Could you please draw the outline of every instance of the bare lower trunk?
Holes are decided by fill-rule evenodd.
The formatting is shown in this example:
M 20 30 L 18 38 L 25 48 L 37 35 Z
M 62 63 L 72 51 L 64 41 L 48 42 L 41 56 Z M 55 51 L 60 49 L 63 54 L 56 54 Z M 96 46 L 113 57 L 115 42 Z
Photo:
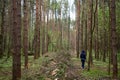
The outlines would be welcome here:
M 88 21 L 89 29 L 91 30 L 88 31 L 89 35 L 89 51 L 88 64 L 88 70 L 89 72 L 92 62 L 92 39 L 93 35 L 91 34 L 93 34 L 92 23 L 93 22 L 92 19 L 93 5 L 93 0 L 89 0 L 89 10 L 88 15 L 89 13 L 88 17 Z
M 111 43 L 112 49 L 112 57 L 114 62 L 113 63 L 113 78 L 116 79 L 118 75 L 118 71 L 117 62 L 117 53 L 116 40 L 116 12 L 115 8 L 116 10 L 115 4 L 115 0 L 110 0 L 110 21 L 111 33 L 111 37 L 112 45 Z
M 2 0 L 1 3 L 2 10 L 1 15 L 2 16 L 1 19 L 2 17 L 1 22 L 0 29 L 1 27 L 0 32 L 0 59 L 3 55 L 4 50 L 3 49 L 4 45 L 3 47 L 3 43 L 4 39 L 3 41 L 4 37 L 4 30 L 5 18 L 5 6 L 6 8 L 5 4 L 5 0 Z
M 76 21 L 77 19 L 76 24 L 76 46 L 77 58 L 79 58 L 79 48 L 80 48 L 79 44 L 79 40 L 80 32 L 79 33 L 80 29 L 80 0 L 77 0 L 76 5 L 76 9 L 77 13 L 76 14 Z
M 13 45 L 13 75 L 12 80 L 20 80 L 21 76 L 21 0 L 12 0 L 13 7 L 12 5 L 13 9 L 13 43 L 12 41 Z
M 36 21 L 35 28 L 34 41 L 34 47 L 35 51 L 34 54 L 34 59 L 37 59 L 40 55 L 40 32 L 39 19 L 39 0 L 36 0 Z
M 24 32 L 23 37 L 23 50 L 25 57 L 25 68 L 28 68 L 28 43 L 29 45 L 28 40 L 28 6 L 27 2 L 28 4 L 27 0 L 24 0 L 24 27 L 23 34 Z

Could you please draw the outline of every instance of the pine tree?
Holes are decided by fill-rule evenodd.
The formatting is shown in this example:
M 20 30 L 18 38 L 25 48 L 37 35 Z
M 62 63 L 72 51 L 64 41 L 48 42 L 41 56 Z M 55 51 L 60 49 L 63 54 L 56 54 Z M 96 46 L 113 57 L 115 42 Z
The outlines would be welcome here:
M 118 75 L 118 71 L 117 62 L 117 52 L 116 39 L 117 39 L 116 36 L 117 38 L 116 33 L 116 9 L 115 11 L 116 7 L 115 2 L 117 1 L 114 0 L 110 0 L 110 20 L 111 34 L 111 39 L 112 43 L 111 41 L 112 53 L 112 57 L 114 62 L 113 63 L 113 78 L 116 79 Z
M 13 43 L 12 41 L 13 45 L 12 43 L 13 47 L 13 75 L 12 80 L 20 80 L 21 76 L 21 0 L 12 0 L 12 2 L 13 6 L 12 4 L 13 10 L 12 8 L 13 12 L 13 35 L 12 33 L 13 37 L 12 36 L 13 39 Z
M 25 57 L 25 68 L 28 68 L 28 0 L 24 0 L 24 24 L 23 37 L 23 49 Z

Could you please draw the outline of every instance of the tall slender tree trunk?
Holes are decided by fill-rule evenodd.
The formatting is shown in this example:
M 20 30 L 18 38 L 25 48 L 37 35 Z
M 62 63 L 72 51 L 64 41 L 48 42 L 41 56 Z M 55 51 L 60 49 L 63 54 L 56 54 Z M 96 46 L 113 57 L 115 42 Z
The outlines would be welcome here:
M 70 16 L 70 11 L 69 9 L 69 13 L 68 22 L 68 50 L 70 50 L 70 21 L 71 23 Z
M 12 18 L 12 0 L 10 0 L 9 3 L 10 3 L 9 6 L 9 11 L 8 16 L 9 14 L 9 20 L 8 18 L 9 22 L 9 31 L 8 35 L 9 33 L 8 46 L 8 53 L 7 58 L 9 58 L 11 53 L 12 45 L 12 32 L 13 28 L 12 30 L 13 25 L 12 20 L 13 16 Z
M 34 59 L 37 59 L 40 55 L 40 31 L 39 18 L 39 0 L 36 0 L 36 21 L 35 28 L 34 41 L 34 48 L 35 50 L 34 55 Z
M 85 20 L 85 42 L 84 46 L 86 53 L 86 57 L 87 55 L 87 0 L 85 2 L 85 17 L 86 15 Z
M 116 33 L 116 9 L 115 11 L 116 7 L 115 2 L 117 1 L 114 0 L 110 0 L 110 20 L 111 34 L 111 39 L 112 43 L 111 41 L 112 45 L 111 43 L 112 49 L 112 53 L 113 57 L 112 55 L 113 59 L 113 62 L 114 60 L 113 65 L 113 78 L 116 79 L 117 79 L 118 73 L 117 60 L 117 52 L 116 39 L 117 39 L 116 36 L 117 38 Z
M 42 54 L 46 53 L 45 52 L 45 34 L 46 36 L 45 32 L 46 22 L 45 20 L 46 16 L 46 2 L 44 1 L 43 11 L 44 9 L 43 14 L 43 18 L 42 31 Z
M 96 42 L 97 40 L 96 45 L 96 55 L 97 53 L 96 57 L 98 61 L 99 59 L 99 37 L 98 24 L 98 18 L 97 16 L 96 22 L 97 20 L 96 25 L 96 33 L 97 37 L 95 38 L 97 39 Z M 98 11 L 97 10 L 97 14 L 98 16 Z
M 103 17 L 103 24 L 104 28 L 103 35 L 104 33 L 103 42 L 103 47 L 104 45 L 103 52 L 103 62 L 107 61 L 106 60 L 106 45 L 107 47 L 105 40 L 106 42 L 106 37 L 107 39 L 106 34 L 105 23 L 106 25 L 105 21 L 106 23 L 105 18 L 105 2 L 106 1 L 102 0 L 102 5 L 103 3 L 102 7 L 103 11 L 102 9 Z
M 96 2 L 94 14 L 94 25 L 93 25 L 95 28 L 95 33 L 96 31 L 95 38 L 95 44 L 94 42 L 95 48 L 95 58 L 99 57 L 98 56 L 98 49 L 97 51 L 98 47 L 98 38 L 97 40 L 98 34 L 97 36 L 98 32 L 97 33 L 98 25 L 98 0 L 96 0 Z
M 56 6 L 57 0 L 54 0 L 54 6 L 55 4 L 54 13 L 55 22 L 54 27 L 56 31 L 57 29 L 57 4 Z M 58 27 L 59 27 L 59 26 L 58 25 Z
M 46 50 L 44 51 L 48 52 L 49 42 L 49 36 L 48 32 L 49 22 L 48 23 L 49 19 L 49 13 L 47 13 L 47 19 L 46 32 Z
M 49 12 L 50 0 L 49 0 L 47 4 L 48 4 L 47 9 L 46 13 L 47 11 L 47 19 L 46 32 L 46 52 L 48 52 L 49 42 L 49 37 L 48 30 L 49 28 L 48 27 L 50 26 L 49 21 Z
M 95 52 L 97 60 L 99 60 L 99 37 L 98 33 L 99 35 L 98 26 L 98 1 L 100 0 L 96 0 L 96 14 L 95 12 L 96 17 L 95 21 L 96 23 L 95 24 L 96 28 L 95 26 L 96 30 L 96 45 L 95 43 L 96 47 L 96 51 Z
M 24 0 L 24 26 L 23 30 L 24 28 L 23 33 L 23 50 L 25 57 L 25 68 L 28 68 L 28 43 L 29 45 L 28 40 L 28 0 Z
M 62 22 L 61 17 L 62 19 L 61 14 L 60 12 L 60 19 L 58 20 L 60 20 L 59 24 L 60 28 L 60 51 L 63 47 L 63 29 Z
M 109 27 L 109 59 L 108 69 L 108 73 L 110 76 L 111 70 L 111 65 L 113 62 L 112 52 L 112 48 L 111 44 L 112 40 L 111 35 L 112 37 L 111 32 L 111 27 Z M 110 0 L 108 4 L 109 6 L 109 26 L 111 25 L 111 20 L 110 17 L 111 19 L 110 12 L 111 12 L 110 7 Z
M 87 44 L 87 14 L 86 14 L 85 27 L 85 45 L 86 57 L 87 55 L 87 47 L 88 49 Z
M 33 30 L 34 26 L 33 28 L 34 23 L 33 20 L 34 12 L 34 8 L 33 10 L 34 6 L 32 0 L 30 0 L 29 4 L 29 8 L 28 9 L 30 13 L 29 16 L 29 24 L 30 22 L 29 27 L 29 33 L 28 31 L 29 38 L 28 36 L 29 40 L 28 38 L 29 42 L 29 52 L 30 50 L 32 54 L 33 52 L 33 50 L 34 46 L 33 48 L 34 44 L 34 37 L 30 35 L 32 34 L 29 34 L 34 32 L 34 28 Z
M 80 0 L 77 0 L 76 5 L 76 21 L 77 19 L 76 24 L 76 46 L 77 58 L 79 58 L 79 47 L 80 49 L 79 42 L 80 30 Z
M 1 29 L 0 34 L 0 59 L 3 55 L 3 51 L 4 53 L 3 48 L 4 47 L 3 44 L 4 39 L 3 41 L 4 35 L 4 30 L 5 18 L 5 0 L 3 0 L 1 1 L 2 5 L 1 7 L 2 7 L 1 17 L 2 16 L 0 28 L 1 28 L 0 31 Z
M 28 32 L 28 53 L 32 53 L 32 46 L 31 41 L 32 43 L 32 38 L 30 37 L 32 37 L 30 33 L 31 33 L 32 29 L 31 26 L 32 28 L 32 7 L 31 0 L 28 0 L 30 1 L 26 4 L 28 5 L 27 8 L 29 14 L 28 15 L 28 24 L 29 22 L 28 27 L 29 25 Z
M 83 30 L 84 26 L 83 28 L 84 24 L 84 3 L 81 4 L 83 4 L 82 8 L 81 12 L 82 10 L 82 17 L 80 18 L 82 18 L 81 22 L 80 31 L 80 51 L 84 50 L 83 49 Z
M 89 6 L 88 19 L 89 30 L 90 29 L 88 32 L 89 34 L 89 51 L 88 64 L 88 70 L 89 72 L 92 62 L 92 32 L 93 34 L 92 25 L 92 19 L 93 5 L 93 0 L 89 0 Z
M 13 69 L 12 72 L 13 70 L 13 75 L 12 80 L 20 80 L 21 76 L 21 0 L 12 0 L 12 2 L 13 6 L 12 4 L 13 10 L 13 43 L 12 41 L 13 45 Z

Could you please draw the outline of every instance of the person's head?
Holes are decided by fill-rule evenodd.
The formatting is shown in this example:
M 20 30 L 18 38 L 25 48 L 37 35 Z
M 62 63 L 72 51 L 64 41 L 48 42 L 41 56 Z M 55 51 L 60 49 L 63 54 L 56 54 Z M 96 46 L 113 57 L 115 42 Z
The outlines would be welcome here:
M 82 53 L 85 53 L 84 49 L 83 51 L 82 49 Z

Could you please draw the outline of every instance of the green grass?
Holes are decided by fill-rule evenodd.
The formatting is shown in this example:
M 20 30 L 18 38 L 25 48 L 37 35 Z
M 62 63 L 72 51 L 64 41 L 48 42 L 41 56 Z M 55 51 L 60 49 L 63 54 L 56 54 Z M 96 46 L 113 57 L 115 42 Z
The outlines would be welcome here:
M 91 68 L 90 71 L 84 70 L 83 70 L 82 74 L 83 76 L 88 78 L 89 79 L 93 80 L 98 79 L 104 77 L 110 77 L 110 75 L 108 75 L 107 68 L 108 65 L 107 62 L 98 61 L 94 60 L 93 63 L 94 64 Z
M 117 55 L 118 63 L 120 63 L 120 51 Z
M 120 70 L 118 70 L 118 77 L 120 80 Z
M 80 59 L 78 58 L 72 58 L 73 61 L 80 61 Z
M 98 79 L 104 77 L 112 77 L 112 65 L 111 66 L 111 73 L 109 76 L 108 74 L 108 70 L 107 72 L 108 68 L 108 62 L 96 61 L 95 59 L 93 62 L 94 65 L 92 66 L 90 71 L 84 70 L 83 70 L 82 74 L 83 76 L 93 80 L 96 79 Z M 120 63 L 118 66 L 119 71 L 118 69 L 118 78 L 120 78 Z
M 102 77 L 108 76 L 106 71 L 97 69 L 92 69 L 89 71 L 84 70 L 82 73 L 83 76 L 88 78 L 89 79 L 98 79 Z
M 12 67 L 12 57 L 11 57 L 6 60 L 6 57 L 3 57 L 0 61 L 0 68 L 7 68 Z M 34 60 L 33 56 L 29 56 L 29 63 L 31 66 L 29 67 L 38 67 L 38 64 L 39 66 L 42 62 L 43 61 L 47 59 L 42 57 L 41 58 Z M 21 59 L 21 63 L 23 69 L 24 66 L 24 57 L 22 56 Z
M 93 60 L 94 65 L 96 66 L 107 67 L 108 66 L 108 62 L 105 62 Z
M 107 68 L 108 70 L 108 59 L 106 62 L 98 61 L 94 60 L 93 63 L 94 64 L 91 69 L 90 71 L 84 70 L 81 72 L 81 75 L 89 79 L 89 80 L 93 80 L 103 77 L 109 77 L 113 74 L 111 73 L 111 75 L 108 75 Z M 12 57 L 11 57 L 6 60 L 6 57 L 2 57 L 4 58 L 0 59 L 0 80 L 10 80 L 12 77 L 12 73 L 11 75 L 12 71 Z M 43 63 L 47 63 L 49 62 L 49 58 L 45 57 L 41 57 L 38 59 L 34 60 L 34 57 L 33 56 L 29 56 L 29 65 L 28 65 L 30 70 L 27 72 L 30 72 L 26 75 L 22 75 L 23 80 L 26 79 L 23 77 L 30 75 L 28 76 L 32 75 L 31 76 L 30 78 L 34 78 L 36 76 L 33 76 L 34 72 L 36 75 L 36 73 Z M 118 75 L 120 79 L 120 52 L 118 55 L 118 64 L 119 62 L 118 66 L 119 70 L 118 71 Z M 76 63 L 76 64 L 80 64 L 79 61 L 80 63 L 80 59 L 78 58 L 72 58 L 72 61 Z M 24 69 L 24 56 L 21 57 L 22 69 Z M 44 77 L 41 76 L 37 78 L 41 79 L 39 80 L 44 80 Z M 5 74 L 2 74 L 2 72 L 5 72 Z M 87 62 L 85 66 L 87 67 Z M 110 71 L 112 72 L 112 70 Z M 8 75 L 5 75 L 6 74 Z
M 38 70 L 41 66 L 43 62 L 47 62 L 50 60 L 46 57 L 41 57 L 38 59 L 34 60 L 34 57 L 33 56 L 29 56 L 29 61 L 28 65 L 29 69 L 25 72 L 24 69 L 24 56 L 22 56 L 21 59 L 21 68 L 23 72 L 22 73 L 22 80 L 26 80 L 25 77 L 31 75 L 32 76 L 37 73 L 35 72 L 38 72 Z M 6 57 L 2 57 L 4 58 L 0 59 L 0 80 L 11 80 L 12 76 L 12 57 L 11 57 L 6 60 Z M 44 80 L 45 79 L 41 79 L 42 77 L 41 78 L 40 76 L 40 80 Z
M 2 57 L 4 58 L 0 59 L 0 68 L 7 68 L 12 66 L 12 63 L 11 65 L 12 61 L 12 58 L 11 57 L 6 60 L 6 57 Z

